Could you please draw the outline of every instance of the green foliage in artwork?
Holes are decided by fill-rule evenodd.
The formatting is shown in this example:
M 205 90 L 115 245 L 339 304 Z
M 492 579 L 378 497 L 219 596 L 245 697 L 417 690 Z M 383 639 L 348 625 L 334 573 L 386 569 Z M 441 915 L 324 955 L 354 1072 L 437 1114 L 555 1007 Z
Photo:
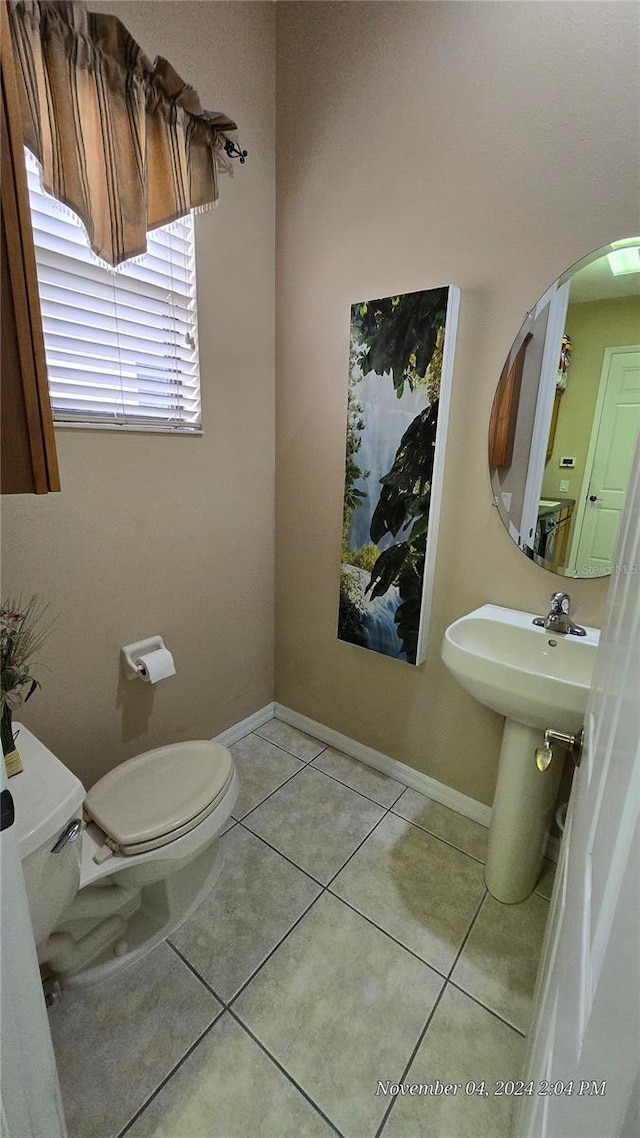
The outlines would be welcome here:
M 402 436 L 391 470 L 383 477 L 381 494 L 371 522 L 371 539 L 378 544 L 386 533 L 402 539 L 380 554 L 372 570 L 368 590 L 373 598 L 381 596 L 394 584 L 398 587 L 400 602 L 395 614 L 396 624 L 408 662 L 416 663 L 418 634 L 432 483 L 438 411 L 436 401 L 419 413 Z
M 359 645 L 365 645 L 365 637 L 362 620 L 363 590 L 362 585 L 357 578 L 350 574 L 348 569 L 343 568 L 341 574 L 338 625 L 338 638 Z
M 441 288 L 415 292 L 352 306 L 351 315 L 351 337 L 364 348 L 359 360 L 363 373 L 373 370 L 380 375 L 390 371 L 397 396 L 401 398 L 406 382 L 412 390 L 423 381 L 437 345 L 438 330 L 445 326 L 448 288 Z
M 345 483 L 343 505 L 342 547 L 343 557 L 347 552 L 347 545 L 352 515 L 357 506 L 367 495 L 355 485 L 356 481 L 368 477 L 368 471 L 364 471 L 357 465 L 356 456 L 361 446 L 361 433 L 364 428 L 363 410 L 355 395 L 354 367 L 356 359 L 354 346 L 352 344 L 351 352 L 349 384 L 348 389 L 346 447 L 345 462 Z
M 346 559 L 349 564 L 362 569 L 368 572 L 372 571 L 380 552 L 377 546 L 372 543 L 367 543 L 356 550 L 349 550 Z

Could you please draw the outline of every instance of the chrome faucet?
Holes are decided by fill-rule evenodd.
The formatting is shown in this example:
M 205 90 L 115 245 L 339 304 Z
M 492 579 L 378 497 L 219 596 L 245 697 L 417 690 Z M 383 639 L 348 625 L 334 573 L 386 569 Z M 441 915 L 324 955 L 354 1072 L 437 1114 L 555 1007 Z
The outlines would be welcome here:
M 563 592 L 557 592 L 551 595 L 549 612 L 546 617 L 535 617 L 532 623 L 543 628 L 548 631 L 562 635 L 569 634 L 580 636 L 587 636 L 586 630 L 573 622 L 569 615 L 570 609 L 570 595 Z

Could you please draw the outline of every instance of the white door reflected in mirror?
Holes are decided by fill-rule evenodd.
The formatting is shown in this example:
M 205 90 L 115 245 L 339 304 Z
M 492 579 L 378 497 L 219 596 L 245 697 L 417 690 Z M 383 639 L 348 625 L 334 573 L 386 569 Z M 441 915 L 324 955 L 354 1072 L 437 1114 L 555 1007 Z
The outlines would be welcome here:
M 494 502 L 509 533 L 527 557 L 550 571 L 569 577 L 596 577 L 610 574 L 634 451 L 640 428 L 640 238 L 631 238 L 602 248 L 577 263 L 552 285 L 528 315 L 509 353 L 494 399 L 489 434 L 489 456 Z

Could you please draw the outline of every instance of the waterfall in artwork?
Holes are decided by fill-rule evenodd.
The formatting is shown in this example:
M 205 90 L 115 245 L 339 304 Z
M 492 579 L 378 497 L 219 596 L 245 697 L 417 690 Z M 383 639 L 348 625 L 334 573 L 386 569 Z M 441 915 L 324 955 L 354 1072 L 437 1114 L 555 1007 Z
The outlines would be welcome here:
M 415 417 L 426 405 L 425 390 L 421 389 L 414 392 L 406 391 L 401 401 L 396 397 L 390 375 L 380 376 L 374 372 L 370 372 L 357 383 L 356 393 L 367 426 L 360 435 L 360 448 L 357 454 L 357 462 L 362 471 L 367 471 L 367 476 L 357 480 L 356 487 L 366 495 L 355 510 L 352 518 L 349 539 L 349 547 L 355 550 L 369 542 L 371 519 L 378 501 L 381 486 L 380 479 L 390 470 L 402 436 Z M 394 540 L 386 535 L 379 544 L 379 549 L 387 548 Z
M 397 588 L 392 585 L 383 596 L 370 601 L 363 613 L 362 622 L 367 642 L 366 647 L 386 655 L 403 660 L 406 659 L 398 633 L 394 618 L 399 602 L 399 594 Z
M 350 598 L 358 613 L 359 629 L 358 634 L 352 637 L 352 642 L 391 657 L 405 661 L 406 657 L 394 618 L 400 599 L 398 589 L 392 585 L 383 596 L 372 599 L 365 591 L 370 581 L 370 573 L 358 567 L 350 565 L 343 565 L 342 572 Z

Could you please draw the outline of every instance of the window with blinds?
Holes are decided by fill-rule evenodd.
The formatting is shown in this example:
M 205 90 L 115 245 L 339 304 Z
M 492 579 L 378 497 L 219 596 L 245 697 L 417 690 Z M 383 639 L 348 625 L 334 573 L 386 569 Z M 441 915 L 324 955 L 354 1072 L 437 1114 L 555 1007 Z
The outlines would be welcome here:
M 191 215 L 149 233 L 147 253 L 114 269 L 98 258 L 91 249 L 82 221 L 42 189 L 38 161 L 27 151 L 27 173 L 50 392 L 55 423 L 67 425 L 90 425 L 123 429 L 193 432 L 201 430 L 193 220 Z

